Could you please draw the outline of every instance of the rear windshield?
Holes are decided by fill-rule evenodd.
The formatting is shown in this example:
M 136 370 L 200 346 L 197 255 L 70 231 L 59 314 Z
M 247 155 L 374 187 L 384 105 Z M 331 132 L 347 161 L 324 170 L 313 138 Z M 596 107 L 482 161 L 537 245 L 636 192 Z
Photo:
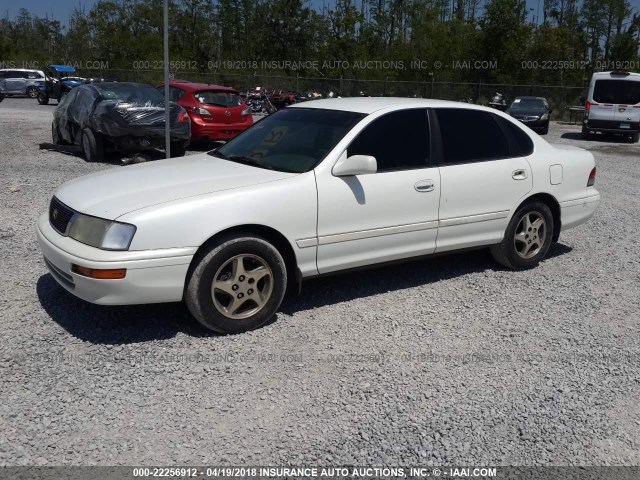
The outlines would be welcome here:
M 150 86 L 141 84 L 115 83 L 102 83 L 93 85 L 98 89 L 105 100 L 113 100 L 131 103 L 145 103 L 149 102 L 163 104 L 165 98 L 156 89 Z
M 640 81 L 605 79 L 601 80 L 596 80 L 593 95 L 593 101 L 600 103 L 623 104 L 635 105 L 634 104 L 640 103 Z
M 240 106 L 242 103 L 241 97 L 236 93 L 224 91 L 206 90 L 195 92 L 193 95 L 197 101 L 203 104 L 215 106 L 227 107 L 227 108 Z

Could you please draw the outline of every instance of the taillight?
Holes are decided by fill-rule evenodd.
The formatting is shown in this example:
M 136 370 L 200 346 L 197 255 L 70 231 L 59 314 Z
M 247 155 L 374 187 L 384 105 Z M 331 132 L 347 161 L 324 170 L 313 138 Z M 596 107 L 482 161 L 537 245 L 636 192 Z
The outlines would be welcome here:
M 590 102 L 586 102 L 585 109 L 584 118 L 586 119 L 588 118 L 591 106 L 591 104 Z
M 587 187 L 592 186 L 595 184 L 596 174 L 596 167 L 594 167 L 591 171 L 588 178 Z
M 182 110 L 178 115 L 178 122 L 182 123 L 183 122 L 188 122 L 190 119 L 186 111 L 184 110 Z
M 203 116 L 211 116 L 211 113 L 207 110 L 203 108 L 195 106 L 188 106 L 187 108 L 190 112 Z

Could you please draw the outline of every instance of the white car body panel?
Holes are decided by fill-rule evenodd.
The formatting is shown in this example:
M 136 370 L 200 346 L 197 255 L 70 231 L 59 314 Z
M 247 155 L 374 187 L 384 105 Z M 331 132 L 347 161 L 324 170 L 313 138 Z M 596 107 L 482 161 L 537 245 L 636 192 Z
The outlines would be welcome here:
M 137 229 L 127 252 L 110 252 L 84 245 L 53 230 L 45 213 L 38 221 L 38 240 L 54 279 L 74 294 L 94 303 L 115 304 L 180 301 L 189 267 L 199 247 L 215 235 L 229 229 L 243 230 L 251 226 L 269 229 L 287 239 L 302 278 L 355 267 L 462 248 L 498 244 L 515 210 L 527 198 L 540 193 L 556 200 L 561 210 L 562 230 L 584 223 L 593 215 L 601 197 L 595 188 L 586 186 L 588 175 L 595 164 L 592 154 L 581 149 L 551 145 L 502 112 L 473 105 L 431 100 L 381 98 L 326 99 L 296 105 L 288 108 L 334 109 L 368 114 L 333 149 L 314 170 L 298 174 L 273 171 L 227 161 L 204 154 L 105 171 L 65 183 L 55 194 L 60 201 L 79 212 L 135 225 Z M 332 169 L 361 130 L 378 116 L 400 109 L 441 107 L 469 108 L 488 111 L 516 125 L 531 138 L 535 150 L 527 157 L 376 173 L 344 177 L 333 176 Z M 127 277 L 120 280 L 95 280 L 71 273 L 72 263 L 92 268 L 127 268 Z M 513 178 L 518 171 L 524 171 L 523 178 Z

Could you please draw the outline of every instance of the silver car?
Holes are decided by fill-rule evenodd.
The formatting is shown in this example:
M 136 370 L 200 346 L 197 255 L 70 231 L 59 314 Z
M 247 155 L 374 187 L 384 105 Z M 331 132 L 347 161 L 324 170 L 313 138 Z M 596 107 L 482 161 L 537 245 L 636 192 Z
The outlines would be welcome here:
M 40 89 L 44 88 L 45 78 L 44 72 L 38 70 L 20 69 L 0 69 L 0 92 L 5 96 L 27 96 L 31 98 L 36 98 Z

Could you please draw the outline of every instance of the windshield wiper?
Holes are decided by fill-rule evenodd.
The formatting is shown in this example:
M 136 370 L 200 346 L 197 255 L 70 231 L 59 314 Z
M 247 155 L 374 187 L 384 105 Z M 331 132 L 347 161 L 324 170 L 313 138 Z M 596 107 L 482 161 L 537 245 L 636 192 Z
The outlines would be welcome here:
M 224 157 L 225 159 L 248 165 L 266 169 L 271 170 L 277 170 L 270 166 L 259 163 L 254 159 L 250 157 L 238 155 L 230 155 Z

